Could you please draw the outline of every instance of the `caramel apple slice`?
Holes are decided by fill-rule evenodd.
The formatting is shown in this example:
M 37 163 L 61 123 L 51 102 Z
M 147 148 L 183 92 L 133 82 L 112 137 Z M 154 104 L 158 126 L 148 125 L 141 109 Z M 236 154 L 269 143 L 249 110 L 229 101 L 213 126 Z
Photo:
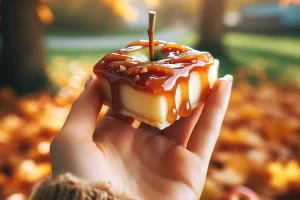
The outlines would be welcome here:
M 215 59 L 207 52 L 201 52 L 188 47 L 173 43 L 167 43 L 163 41 L 154 40 L 153 44 L 155 53 L 154 61 L 150 61 L 149 54 L 149 41 L 141 40 L 130 44 L 125 48 L 108 54 L 97 63 L 94 67 L 94 72 L 99 79 L 102 92 L 106 101 L 115 111 L 161 129 L 166 128 L 180 118 L 189 116 L 194 108 L 204 103 L 218 75 L 219 61 Z

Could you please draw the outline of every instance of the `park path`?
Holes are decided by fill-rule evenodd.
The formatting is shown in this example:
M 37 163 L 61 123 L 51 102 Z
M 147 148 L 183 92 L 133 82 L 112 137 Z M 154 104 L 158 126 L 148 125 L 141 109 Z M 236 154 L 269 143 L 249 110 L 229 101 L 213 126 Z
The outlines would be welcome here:
M 77 37 L 65 36 L 45 36 L 44 44 L 47 49 L 54 50 L 99 50 L 114 49 L 118 49 L 125 46 L 131 42 L 136 40 L 143 39 L 148 39 L 147 33 L 143 34 L 136 35 L 114 36 L 86 36 L 88 37 L 81 36 Z M 191 34 L 191 30 L 182 27 L 182 28 L 176 27 L 178 28 L 171 28 L 160 31 L 155 34 L 155 39 L 168 41 L 171 42 L 177 42 L 185 36 Z

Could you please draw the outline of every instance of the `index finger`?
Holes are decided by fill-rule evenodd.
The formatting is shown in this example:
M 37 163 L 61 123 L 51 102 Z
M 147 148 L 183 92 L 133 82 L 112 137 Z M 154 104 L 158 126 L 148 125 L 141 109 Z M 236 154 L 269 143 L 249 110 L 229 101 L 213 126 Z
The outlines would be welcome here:
M 68 139 L 78 140 L 86 138 L 92 140 L 92 136 L 96 125 L 96 121 L 102 106 L 103 100 L 100 91 L 97 78 L 92 76 L 87 82 L 86 87 L 80 95 L 73 104 L 70 112 L 63 127 L 60 132 L 59 135 L 64 137 L 68 137 Z

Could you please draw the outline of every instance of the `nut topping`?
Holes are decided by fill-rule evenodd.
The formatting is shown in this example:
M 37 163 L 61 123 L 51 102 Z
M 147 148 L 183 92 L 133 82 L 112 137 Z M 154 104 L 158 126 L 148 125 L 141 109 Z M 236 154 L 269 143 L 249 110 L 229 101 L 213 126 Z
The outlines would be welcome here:
M 126 67 L 122 65 L 120 65 L 120 69 L 119 70 L 121 73 L 125 71 L 126 71 Z
M 140 76 L 138 75 L 136 75 L 133 81 L 136 82 L 140 80 Z
M 148 71 L 149 70 L 145 67 L 141 69 L 143 70 L 140 71 L 140 73 L 147 73 Z

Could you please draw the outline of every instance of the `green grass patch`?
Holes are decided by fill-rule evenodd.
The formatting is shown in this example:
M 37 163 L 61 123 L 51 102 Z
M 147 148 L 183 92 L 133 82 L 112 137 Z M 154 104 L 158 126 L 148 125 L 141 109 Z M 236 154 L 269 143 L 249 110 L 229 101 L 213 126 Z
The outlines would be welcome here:
M 238 67 L 256 67 L 256 66 L 264 68 L 268 73 L 269 79 L 276 81 L 285 81 L 289 79 L 292 81 L 294 80 L 298 82 L 300 77 L 300 37 L 296 37 L 288 35 L 258 35 L 250 34 L 232 33 L 228 33 L 224 39 L 225 44 L 228 49 L 229 56 Z
M 51 74 L 55 73 L 56 74 L 60 76 L 69 76 L 76 75 L 78 71 L 78 69 L 76 72 L 76 68 L 80 67 L 81 68 L 90 73 L 91 73 L 93 67 L 100 59 L 113 50 L 107 50 L 103 51 L 103 50 L 78 51 L 78 50 L 74 51 L 70 51 L 50 50 L 46 50 L 47 68 L 48 72 Z
M 81 59 L 88 58 L 101 59 L 104 55 L 115 50 L 111 49 L 112 50 L 107 49 L 109 50 L 84 50 L 82 51 L 78 50 L 74 51 L 70 50 L 46 50 L 46 57 L 48 61 L 49 61 L 55 57 L 57 56 L 61 56 L 66 57 L 72 59 L 72 58 L 74 59 L 83 58 Z
M 267 71 L 269 79 L 277 81 L 295 80 L 300 83 L 300 37 L 293 35 L 273 35 L 253 34 L 230 32 L 225 35 L 224 40 L 227 57 L 221 57 L 219 58 L 221 62 L 220 73 L 222 75 L 229 73 L 233 73 L 240 68 L 259 67 L 263 68 Z M 184 44 L 193 46 L 199 38 L 197 34 L 193 33 L 181 42 Z

